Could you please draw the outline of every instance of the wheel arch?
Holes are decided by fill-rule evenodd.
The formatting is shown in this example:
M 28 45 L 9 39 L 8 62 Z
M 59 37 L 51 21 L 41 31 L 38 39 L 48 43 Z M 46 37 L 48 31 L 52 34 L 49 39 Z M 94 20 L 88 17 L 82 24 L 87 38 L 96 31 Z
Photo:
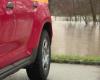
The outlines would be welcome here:
M 50 39 L 50 44 L 52 41 L 53 32 L 52 29 L 52 24 L 50 22 L 46 22 L 43 26 L 42 31 L 45 30 L 48 32 Z
M 52 42 L 52 38 L 53 34 L 52 27 L 52 23 L 48 22 L 46 22 L 39 31 L 40 32 L 36 35 L 34 35 L 38 37 L 36 38 L 34 38 L 32 39 L 36 41 L 34 42 L 36 49 L 35 58 L 34 60 L 33 60 L 34 54 L 32 50 L 32 55 L 31 53 L 32 57 L 31 59 L 33 59 L 30 61 L 34 61 L 36 60 L 38 53 L 37 55 L 38 50 L 41 37 L 43 30 L 46 30 L 48 32 L 50 39 L 50 45 Z M 36 46 L 37 46 L 38 47 L 36 47 Z M 33 63 L 34 63 L 35 62 L 33 62 Z
M 41 36 L 42 31 L 45 30 L 48 32 L 50 39 L 50 44 L 52 41 L 53 32 L 52 29 L 52 23 L 48 21 L 46 21 L 41 27 L 40 29 L 40 24 L 37 28 L 36 26 L 36 30 L 34 34 L 31 34 L 31 36 L 28 44 L 28 48 L 32 54 L 31 55 L 33 54 L 32 51 L 34 48 L 37 49 L 38 49 L 39 44 Z

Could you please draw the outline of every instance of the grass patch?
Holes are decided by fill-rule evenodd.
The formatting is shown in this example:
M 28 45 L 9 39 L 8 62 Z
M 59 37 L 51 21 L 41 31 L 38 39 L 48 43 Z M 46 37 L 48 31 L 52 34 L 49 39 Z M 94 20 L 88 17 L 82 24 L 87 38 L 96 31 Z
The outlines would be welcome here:
M 78 64 L 83 64 L 96 65 L 100 65 L 100 56 L 86 56 L 72 55 L 57 55 L 53 54 L 52 57 L 52 62 L 59 63 L 65 63 Z

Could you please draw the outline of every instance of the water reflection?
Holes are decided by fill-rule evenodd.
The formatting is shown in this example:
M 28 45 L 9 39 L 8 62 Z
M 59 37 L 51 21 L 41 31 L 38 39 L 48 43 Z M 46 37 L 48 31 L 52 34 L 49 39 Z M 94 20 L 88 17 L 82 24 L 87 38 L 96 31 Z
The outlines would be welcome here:
M 81 22 L 74 22 L 58 21 L 53 21 L 53 30 L 54 34 L 53 39 L 52 49 L 52 53 L 61 54 L 74 54 L 89 55 L 99 55 L 100 49 L 100 28 L 99 24 L 93 24 L 92 22 L 87 25 L 83 22 L 79 23 Z

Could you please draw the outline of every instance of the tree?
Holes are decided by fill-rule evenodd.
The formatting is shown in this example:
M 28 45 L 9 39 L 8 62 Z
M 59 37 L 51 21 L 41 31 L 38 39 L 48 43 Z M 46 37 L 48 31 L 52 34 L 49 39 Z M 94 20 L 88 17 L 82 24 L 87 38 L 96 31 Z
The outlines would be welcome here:
M 94 23 L 95 22 L 97 21 L 96 16 L 95 5 L 92 3 L 96 1 L 90 0 L 89 0 L 90 4 L 91 11 Z

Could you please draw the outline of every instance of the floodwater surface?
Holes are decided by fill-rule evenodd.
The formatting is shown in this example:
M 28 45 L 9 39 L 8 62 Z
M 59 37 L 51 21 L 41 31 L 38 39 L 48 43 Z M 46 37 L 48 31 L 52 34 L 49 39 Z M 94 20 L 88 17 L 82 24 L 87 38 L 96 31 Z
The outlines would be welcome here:
M 90 23 L 87 25 L 83 22 L 76 22 L 60 21 L 53 21 L 53 38 L 52 49 L 52 53 L 59 54 L 65 54 L 70 55 L 68 54 L 75 55 L 84 55 L 82 56 L 87 55 L 100 55 L 100 24 L 96 24 Z

